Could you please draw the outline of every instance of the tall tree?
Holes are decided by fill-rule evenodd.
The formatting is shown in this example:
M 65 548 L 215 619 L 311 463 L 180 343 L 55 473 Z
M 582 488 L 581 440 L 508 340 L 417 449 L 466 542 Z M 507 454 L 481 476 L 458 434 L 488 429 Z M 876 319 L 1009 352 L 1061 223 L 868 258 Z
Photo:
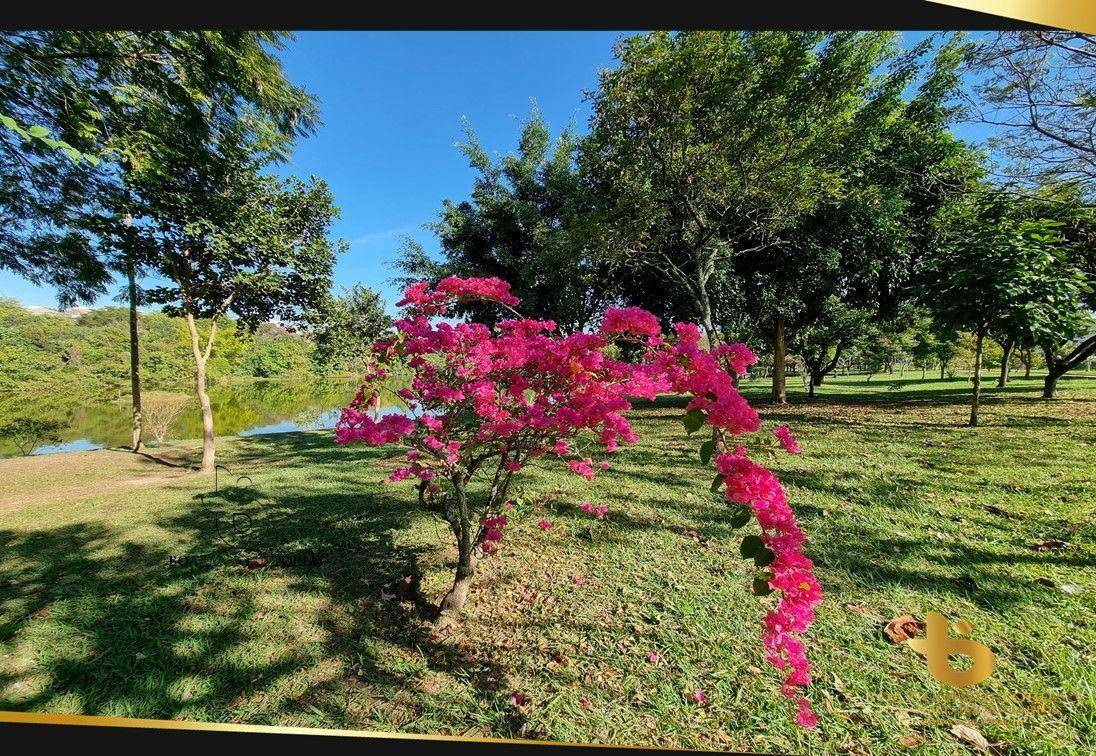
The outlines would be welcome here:
M 769 250 L 778 234 L 839 189 L 838 167 L 832 157 L 853 129 L 854 117 L 878 84 L 876 71 L 896 52 L 893 33 L 754 32 L 685 32 L 648 34 L 622 41 L 617 49 L 620 66 L 602 73 L 584 158 L 610 206 L 610 218 L 617 235 L 609 247 L 686 291 L 711 344 L 721 342 L 720 324 L 731 316 L 717 308 L 724 299 L 717 290 L 738 258 L 752 250 Z M 780 363 L 784 353 L 784 317 L 779 311 L 774 318 L 774 358 Z
M 884 75 L 853 116 L 845 138 L 828 159 L 835 190 L 783 230 L 769 248 L 745 254 L 735 260 L 733 275 L 742 278 L 743 303 L 760 329 L 773 339 L 774 362 L 781 362 L 782 341 L 808 348 L 804 358 L 813 373 L 812 389 L 837 362 L 821 355 L 847 350 L 869 321 L 891 320 L 909 298 L 909 283 L 916 258 L 930 244 L 933 219 L 948 205 L 966 192 L 979 173 L 978 159 L 965 144 L 951 136 L 948 126 L 954 115 L 964 41 L 955 34 L 939 46 L 931 39 L 909 52 L 892 58 Z M 777 404 L 785 401 L 784 371 L 774 370 L 772 398 Z
M 922 294 L 941 323 L 973 332 L 975 339 L 972 401 L 969 425 L 978 426 L 982 359 L 986 337 L 995 332 L 1004 332 L 1035 341 L 1063 331 L 1062 316 L 1077 311 L 1084 286 L 1083 277 L 1062 268 L 1059 256 L 1061 246 L 1060 223 L 1046 218 L 1030 219 L 1017 212 L 1016 200 L 1002 191 L 987 191 L 975 197 L 965 206 L 957 208 L 943 228 L 941 241 L 934 253 L 923 262 Z
M 219 317 L 233 311 L 243 325 L 253 327 L 270 319 L 297 320 L 320 305 L 328 295 L 335 256 L 345 248 L 345 243 L 332 244 L 327 235 L 337 211 L 325 182 L 314 177 L 309 183 L 260 175 L 250 140 L 230 131 L 214 154 L 193 153 L 176 164 L 163 159 L 128 177 L 140 203 L 148 234 L 154 242 L 154 251 L 144 263 L 171 284 L 147 289 L 147 301 L 165 305 L 165 312 L 185 317 L 195 366 L 195 388 L 202 411 L 204 435 L 201 471 L 212 472 L 215 466 L 214 418 L 206 386 L 206 366 L 216 337 Z M 205 335 L 200 332 L 198 320 L 208 318 L 211 322 Z
M 528 316 L 554 320 L 563 332 L 574 332 L 592 324 L 595 316 L 620 297 L 622 279 L 608 259 L 596 254 L 597 238 L 591 191 L 576 162 L 577 138 L 567 129 L 555 139 L 536 107 L 522 127 L 517 151 L 495 161 L 467 126 L 465 143 L 457 145 L 476 174 L 470 199 L 457 202 L 445 200 L 438 221 L 431 226 L 441 241 L 442 260 L 435 260 L 413 241 L 408 239 L 397 263 L 403 284 L 425 279 L 435 282 L 446 276 L 498 277 L 509 282 Z M 457 311 L 481 320 L 497 317 L 498 312 L 469 301 Z
M 0 134 L 0 168 L 7 190 L 0 194 L 0 264 L 37 282 L 57 285 L 62 303 L 90 300 L 102 293 L 115 271 L 125 275 L 131 312 L 131 374 L 135 451 L 141 444 L 139 359 L 136 320 L 141 234 L 131 227 L 133 200 L 124 182 L 129 173 L 172 152 L 186 152 L 214 137 L 211 127 L 243 119 L 259 136 L 257 143 L 273 157 L 284 157 L 293 137 L 311 131 L 316 121 L 316 105 L 307 92 L 288 83 L 273 52 L 282 47 L 288 36 L 280 32 L 194 32 L 26 31 L 0 33 L 0 111 L 5 129 Z M 206 117 L 215 108 L 217 119 Z

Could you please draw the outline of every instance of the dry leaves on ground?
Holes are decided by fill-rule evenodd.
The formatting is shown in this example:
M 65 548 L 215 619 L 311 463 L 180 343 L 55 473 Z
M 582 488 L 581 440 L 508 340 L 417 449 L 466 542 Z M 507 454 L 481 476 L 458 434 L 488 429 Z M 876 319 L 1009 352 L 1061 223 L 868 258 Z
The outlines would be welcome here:
M 950 730 L 951 734 L 975 750 L 982 751 L 989 751 L 990 745 L 986 738 L 976 729 L 970 726 L 962 724 L 955 724 Z
M 901 643 L 914 637 L 925 630 L 925 625 L 923 621 L 910 614 L 906 614 L 893 619 L 885 626 L 883 631 L 887 638 L 893 643 Z

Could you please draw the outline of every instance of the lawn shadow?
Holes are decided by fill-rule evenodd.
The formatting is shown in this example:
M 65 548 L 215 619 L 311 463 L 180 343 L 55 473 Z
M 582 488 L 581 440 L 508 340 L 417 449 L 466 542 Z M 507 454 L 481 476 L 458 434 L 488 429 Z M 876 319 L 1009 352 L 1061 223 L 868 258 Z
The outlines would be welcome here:
M 367 710 L 377 701 L 394 701 L 418 674 L 397 669 L 378 648 L 426 658 L 426 673 L 444 673 L 468 681 L 468 690 L 486 706 L 504 710 L 507 670 L 502 664 L 455 639 L 438 638 L 432 630 L 433 608 L 421 599 L 392 597 L 400 577 L 421 573 L 424 550 L 398 541 L 417 514 L 407 489 L 361 486 L 378 476 L 360 474 L 362 466 L 373 470 L 384 456 L 379 451 L 332 449 L 331 439 L 319 433 L 249 438 L 217 488 L 194 496 L 191 505 L 156 522 L 179 547 L 149 546 L 104 525 L 79 524 L 33 531 L 0 530 L 0 645 L 31 650 L 38 659 L 0 677 L 0 710 L 48 710 L 61 704 L 84 713 L 164 718 L 225 718 L 259 698 L 264 690 L 298 680 L 309 681 L 309 689 L 271 703 L 272 695 L 247 720 L 296 723 L 320 717 L 327 726 L 362 727 L 361 719 L 350 713 L 352 698 L 362 699 Z M 256 630 L 272 614 L 271 601 L 298 597 L 323 646 L 289 637 L 265 654 L 256 653 Z M 278 475 L 274 468 L 316 464 L 328 475 L 322 488 L 306 478 Z M 321 665 L 335 671 L 319 681 L 308 672 Z M 60 636 L 66 642 L 51 650 L 47 638 Z M 516 732 L 524 722 L 512 713 L 509 722 Z M 301 626 L 288 620 L 286 633 Z M 411 725 L 413 715 L 395 717 Z

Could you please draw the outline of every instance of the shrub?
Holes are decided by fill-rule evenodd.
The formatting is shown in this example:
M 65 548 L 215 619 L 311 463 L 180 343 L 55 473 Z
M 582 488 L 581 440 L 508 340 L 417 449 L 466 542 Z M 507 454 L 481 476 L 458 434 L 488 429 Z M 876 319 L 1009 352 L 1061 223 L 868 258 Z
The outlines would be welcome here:
M 728 451 L 728 438 L 758 432 L 761 420 L 733 384 L 757 358 L 744 344 L 730 344 L 704 350 L 697 325 L 679 322 L 667 338 L 654 315 L 639 308 L 611 308 L 603 314 L 600 332 L 558 336 L 554 322 L 524 319 L 513 308 L 520 303 L 498 278 L 447 278 L 433 289 L 425 282 L 410 287 L 398 304 L 406 310 L 396 322 L 396 335 L 374 344 L 377 366 L 368 376 L 351 405 L 344 409 L 335 430 L 338 443 L 399 444 L 406 448 L 406 462 L 388 480 L 414 480 L 419 504 L 447 522 L 459 552 L 454 582 L 439 606 L 439 626 L 451 624 L 468 597 L 478 558 L 497 552 L 507 526 L 505 509 L 513 476 L 531 463 L 564 464 L 574 473 L 590 480 L 611 466 L 608 460 L 594 461 L 594 445 L 609 453 L 637 439 L 625 415 L 632 396 L 652 399 L 666 391 L 690 397 L 682 420 L 689 434 L 709 425 L 713 435 L 700 446 L 700 459 L 718 470 L 712 485 L 735 510 L 738 527 L 756 517 L 761 533 L 744 537 L 740 551 L 758 567 L 753 583 L 755 593 L 781 592 L 778 603 L 765 617 L 764 645 L 767 661 L 785 672 L 784 694 L 798 703 L 800 724 L 813 727 L 815 719 L 798 687 L 811 681 L 801 635 L 813 621 L 813 609 L 822 596 L 809 559 L 800 551 L 804 541 L 779 480 L 738 445 Z M 454 304 L 470 300 L 489 302 L 513 315 L 492 328 L 477 322 L 451 322 L 445 318 Z M 406 405 L 406 414 L 379 414 L 380 400 L 390 368 L 410 370 L 410 385 L 393 393 Z M 782 427 L 776 437 L 766 435 L 764 445 L 799 451 L 788 429 Z M 613 343 L 631 346 L 611 354 L 636 354 L 637 362 L 624 362 L 609 355 Z
M 39 445 L 57 443 L 61 442 L 60 431 L 67 425 L 60 420 L 43 418 L 18 417 L 9 420 L 0 426 L 0 438 L 6 439 L 17 447 L 24 456 L 30 455 Z

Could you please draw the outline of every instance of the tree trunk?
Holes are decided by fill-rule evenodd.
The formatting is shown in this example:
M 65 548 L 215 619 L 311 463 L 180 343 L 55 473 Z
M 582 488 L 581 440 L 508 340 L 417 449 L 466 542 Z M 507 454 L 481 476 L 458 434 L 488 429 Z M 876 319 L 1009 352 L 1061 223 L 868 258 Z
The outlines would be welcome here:
M 971 410 L 969 424 L 972 428 L 978 426 L 978 416 L 980 393 L 980 371 L 982 355 L 984 334 L 984 329 L 979 326 L 976 336 L 975 358 L 974 362 L 973 379 L 973 386 Z
M 996 387 L 1003 388 L 1007 385 L 1009 374 L 1010 363 L 1015 343 L 1011 341 L 1007 341 L 1002 344 L 1003 352 L 999 376 Z
M 1023 350 L 1021 358 L 1024 368 L 1024 378 L 1028 380 L 1031 376 L 1032 358 L 1032 351 L 1030 347 Z
M 127 253 L 127 275 L 129 306 L 129 342 L 131 377 L 132 418 L 132 445 L 134 453 L 140 451 L 142 444 L 142 423 L 141 384 L 139 358 L 139 346 L 136 273 L 132 248 Z
M 772 342 L 773 350 L 773 377 L 771 401 L 774 404 L 787 404 L 786 389 L 786 352 L 785 329 L 785 319 L 782 314 L 777 316 Z
M 709 351 L 723 342 L 714 321 L 710 298 L 707 291 L 707 282 L 714 271 L 714 261 L 709 258 L 702 258 L 697 262 L 697 276 L 695 294 L 695 301 L 708 344 Z M 714 426 L 712 432 L 712 441 L 716 454 L 722 454 L 727 450 L 722 437 Z M 733 375 L 733 384 L 738 387 L 738 375 Z
M 947 361 L 942 359 L 940 362 L 940 380 L 942 381 L 946 379 L 946 375 Z
M 1059 376 L 1051 372 L 1045 377 L 1042 398 L 1047 399 L 1055 399 L 1056 386 Z
M 196 322 L 193 314 L 188 312 L 186 316 L 186 320 L 191 339 L 192 350 L 196 365 L 195 374 L 195 385 L 201 409 L 203 424 L 203 451 L 200 471 L 204 474 L 212 474 L 215 470 L 215 442 L 213 414 L 210 400 L 206 387 L 206 364 L 216 331 L 216 322 L 212 323 L 208 342 L 204 353 L 201 347 Z
M 467 500 L 466 483 L 462 478 L 454 476 L 453 481 L 453 495 L 455 499 L 455 521 L 449 521 L 456 538 L 458 550 L 458 559 L 453 584 L 439 605 L 438 629 L 445 629 L 455 621 L 467 599 L 475 573 L 476 563 L 474 542 L 476 527 L 472 522 Z

